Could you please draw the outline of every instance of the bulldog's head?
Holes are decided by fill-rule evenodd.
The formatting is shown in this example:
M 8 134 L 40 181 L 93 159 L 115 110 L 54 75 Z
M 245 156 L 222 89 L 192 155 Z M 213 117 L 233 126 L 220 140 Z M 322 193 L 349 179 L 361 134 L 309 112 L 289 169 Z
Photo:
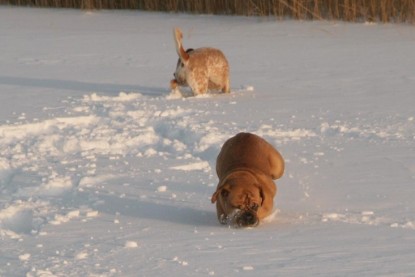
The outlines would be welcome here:
M 249 227 L 258 225 L 259 221 L 257 214 L 258 209 L 261 207 L 264 197 L 261 187 L 258 183 L 256 178 L 250 174 L 246 173 L 242 173 L 236 174 L 225 179 L 212 196 L 212 203 L 216 202 L 222 212 L 220 216 L 220 222 L 223 224 L 237 225 L 239 227 Z

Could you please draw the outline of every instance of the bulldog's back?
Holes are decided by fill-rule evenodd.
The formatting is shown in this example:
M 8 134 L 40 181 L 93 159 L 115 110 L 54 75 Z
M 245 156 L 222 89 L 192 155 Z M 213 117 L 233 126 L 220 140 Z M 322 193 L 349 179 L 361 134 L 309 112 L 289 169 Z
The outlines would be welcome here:
M 225 142 L 217 158 L 216 169 L 219 179 L 221 179 L 226 176 L 230 172 L 239 168 L 248 168 L 254 170 L 258 170 L 275 179 L 279 178 L 282 174 L 284 170 L 284 163 L 282 157 L 274 147 L 257 135 L 249 133 L 239 133 Z

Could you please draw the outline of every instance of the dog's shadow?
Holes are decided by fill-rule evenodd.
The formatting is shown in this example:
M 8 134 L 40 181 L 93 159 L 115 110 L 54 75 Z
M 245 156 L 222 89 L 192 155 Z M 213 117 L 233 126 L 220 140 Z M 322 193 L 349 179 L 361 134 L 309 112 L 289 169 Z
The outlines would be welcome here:
M 149 200 L 137 198 L 120 197 L 113 195 L 100 195 L 100 204 L 93 207 L 99 211 L 99 212 L 116 216 L 118 214 L 125 216 L 136 218 L 142 218 L 168 222 L 185 225 L 195 226 L 216 226 L 218 225 L 216 213 L 212 206 L 212 211 L 208 211 L 180 205 L 180 202 L 174 203 L 161 203 L 164 201 L 150 202 Z M 87 200 L 89 198 L 87 194 L 82 194 L 78 200 L 81 199 Z
M 122 91 L 127 92 L 136 92 L 148 96 L 160 96 L 167 95 L 170 91 L 166 88 L 149 87 L 137 85 L 101 83 L 95 83 L 72 80 L 46 79 L 41 79 L 25 77 L 0 76 L 0 84 L 17 86 L 42 88 L 53 89 L 77 91 L 86 93 L 93 92 L 113 94 L 117 94 Z

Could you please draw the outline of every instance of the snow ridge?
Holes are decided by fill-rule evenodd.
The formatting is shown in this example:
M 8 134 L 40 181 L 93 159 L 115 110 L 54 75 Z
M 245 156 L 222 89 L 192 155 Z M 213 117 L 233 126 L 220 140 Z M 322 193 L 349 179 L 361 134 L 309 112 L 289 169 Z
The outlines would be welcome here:
M 66 116 L 30 123 L 26 122 L 0 125 L 0 147 L 4 150 L 0 165 L 2 192 L 11 192 L 10 199 L 20 199 L 18 204 L 0 209 L 0 221 L 4 235 L 8 231 L 27 233 L 39 229 L 40 224 L 59 224 L 78 217 L 80 213 L 78 207 L 62 215 L 58 211 L 58 207 L 53 204 L 53 198 L 76 194 L 78 190 L 97 188 L 102 183 L 118 175 L 97 174 L 98 161 L 104 159 L 108 162 L 126 160 L 130 157 L 150 157 L 159 156 L 177 159 L 179 164 L 169 167 L 174 170 L 185 171 L 202 170 L 206 172 L 213 172 L 211 164 L 225 139 L 233 135 L 237 130 L 219 127 L 223 123 L 211 120 L 202 124 L 198 119 L 204 115 L 200 110 L 182 107 L 176 100 L 168 100 L 163 97 L 151 97 L 136 93 L 120 93 L 116 96 L 104 96 L 94 93 L 72 102 L 72 106 L 68 108 Z M 349 123 L 336 122 L 332 124 L 322 122 L 320 129 L 307 129 L 275 128 L 271 125 L 263 124 L 253 131 L 279 144 L 311 139 L 322 142 L 326 137 L 344 136 L 379 142 L 391 140 L 410 140 L 410 126 L 404 123 L 382 127 L 354 127 Z M 350 219 L 340 214 L 323 214 L 323 221 L 366 222 L 362 219 Z M 304 164 L 314 164 L 326 154 L 317 152 L 311 157 L 299 157 L 299 161 Z M 16 177 L 25 184 L 16 189 L 10 187 Z M 42 207 L 40 212 L 31 212 Z M 395 225 L 392 221 L 390 225 L 402 226 L 402 224 Z

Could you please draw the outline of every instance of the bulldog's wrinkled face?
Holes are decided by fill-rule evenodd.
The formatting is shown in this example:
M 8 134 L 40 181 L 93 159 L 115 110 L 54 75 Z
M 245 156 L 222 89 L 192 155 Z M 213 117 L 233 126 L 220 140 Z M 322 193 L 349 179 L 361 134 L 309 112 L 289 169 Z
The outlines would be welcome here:
M 223 224 L 236 225 L 240 227 L 249 227 L 258 225 L 259 221 L 257 214 L 258 209 L 262 203 L 262 196 L 260 188 L 254 184 L 247 186 L 240 186 L 236 184 L 232 184 L 227 183 L 223 187 L 220 192 L 219 200 L 224 212 L 221 216 L 221 223 Z
M 176 70 L 173 75 L 178 85 L 182 86 L 186 86 L 188 85 L 186 81 L 185 65 L 184 64 L 179 57 L 176 67 Z M 193 49 L 191 48 L 186 50 L 186 53 L 189 53 L 193 51 Z

